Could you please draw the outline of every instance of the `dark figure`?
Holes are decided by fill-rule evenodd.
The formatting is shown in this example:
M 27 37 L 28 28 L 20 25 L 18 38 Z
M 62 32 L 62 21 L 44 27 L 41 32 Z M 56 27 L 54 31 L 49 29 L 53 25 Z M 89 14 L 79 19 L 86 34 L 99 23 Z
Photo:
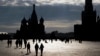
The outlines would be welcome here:
M 39 39 L 39 44 L 41 41 L 41 39 Z
M 35 41 L 35 40 L 34 38 L 33 41 L 33 45 Z
M 20 39 L 19 42 L 19 47 L 22 48 L 22 39 Z
M 20 39 L 18 39 L 18 47 L 20 47 Z
M 24 43 L 26 49 L 27 44 L 27 40 L 25 38 Z
M 22 43 L 23 45 L 22 39 L 20 40 L 21 42 L 21 49 L 22 47 Z
M 15 45 L 16 43 L 16 48 L 18 48 L 18 40 L 16 40 Z
M 9 44 L 10 40 L 8 38 L 7 43 L 9 48 L 10 42 Z
M 53 39 L 51 39 L 51 43 L 53 43 Z
M 8 47 L 11 47 L 12 45 L 12 40 L 10 38 L 8 41 Z
M 38 49 L 39 47 L 37 43 L 36 42 L 35 47 L 36 56 L 38 56 Z
M 9 45 L 10 43 L 10 48 L 12 45 L 12 40 L 10 40 Z
M 27 54 L 31 53 L 30 48 L 30 43 L 28 41 L 27 48 Z
M 79 40 L 79 43 L 82 43 L 82 40 Z
M 48 43 L 46 39 L 45 42 L 46 43 Z
M 20 39 L 18 40 L 19 46 L 20 47 L 21 47 L 21 43 Z
M 41 56 L 43 55 L 43 51 L 44 45 L 42 43 L 40 46 Z
M 69 43 L 69 39 L 67 39 L 66 38 L 65 43 Z

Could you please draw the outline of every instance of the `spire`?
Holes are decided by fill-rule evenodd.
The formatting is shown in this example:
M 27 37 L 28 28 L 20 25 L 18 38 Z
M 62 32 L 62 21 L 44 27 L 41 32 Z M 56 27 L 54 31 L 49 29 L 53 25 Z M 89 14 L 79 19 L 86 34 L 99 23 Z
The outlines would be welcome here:
M 35 4 L 33 4 L 33 12 L 37 13 L 35 11 Z
M 45 23 L 44 22 L 43 16 L 42 18 L 41 16 L 40 23 L 41 24 Z
M 97 15 L 97 21 L 99 21 L 100 19 L 99 15 L 98 17 Z
M 36 13 L 35 8 L 35 4 L 33 4 L 33 9 L 32 16 L 37 16 Z
M 33 4 L 33 10 L 35 10 L 35 4 Z
M 88 4 L 92 4 L 92 0 L 85 0 L 85 3 Z
M 26 24 L 27 20 L 24 18 L 26 17 L 24 17 L 21 23 L 24 24 Z
M 85 10 L 88 11 L 93 11 L 93 9 L 92 0 L 85 0 Z
M 92 26 L 96 24 L 96 19 L 97 15 L 96 17 L 96 12 L 97 11 L 93 10 L 93 7 L 92 0 L 85 0 L 85 8 L 83 12 L 82 13 L 82 24 L 86 26 L 87 24 L 87 26 L 90 25 Z
M 36 13 L 35 8 L 35 4 L 33 4 L 33 11 L 31 16 L 31 20 L 30 18 L 32 24 L 38 24 L 37 14 Z

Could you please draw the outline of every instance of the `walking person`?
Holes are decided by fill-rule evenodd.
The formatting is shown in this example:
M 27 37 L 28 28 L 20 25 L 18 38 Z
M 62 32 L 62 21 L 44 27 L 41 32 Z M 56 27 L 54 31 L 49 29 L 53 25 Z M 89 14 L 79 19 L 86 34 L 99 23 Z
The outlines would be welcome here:
M 18 38 L 15 43 L 16 44 L 16 48 L 18 48 Z
M 9 48 L 10 44 L 10 42 L 9 44 L 10 40 L 8 38 L 7 43 Z
M 22 43 L 23 45 L 22 39 L 20 39 L 20 48 L 22 48 Z
M 11 48 L 12 45 L 12 40 L 11 38 L 9 42 Z
M 24 41 L 24 45 L 26 49 L 27 44 L 27 40 L 25 38 Z
M 39 47 L 37 43 L 36 42 L 35 47 L 36 56 L 38 56 L 38 51 Z
M 30 48 L 30 43 L 28 41 L 27 48 L 27 54 L 31 53 Z
M 40 47 L 41 55 L 42 56 L 43 54 L 44 45 L 41 43 Z

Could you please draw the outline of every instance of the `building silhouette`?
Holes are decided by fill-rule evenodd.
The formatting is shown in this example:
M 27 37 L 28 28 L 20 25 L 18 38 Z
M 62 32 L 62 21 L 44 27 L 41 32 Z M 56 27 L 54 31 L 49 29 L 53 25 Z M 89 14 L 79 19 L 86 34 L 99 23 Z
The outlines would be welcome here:
M 75 37 L 76 39 L 89 40 L 100 40 L 99 37 L 100 37 L 99 32 L 100 34 L 100 20 L 99 16 L 97 16 L 96 12 L 93 8 L 92 0 L 85 0 L 85 6 L 83 7 L 85 7 L 83 11 L 82 10 L 81 19 L 82 17 L 81 21 L 82 19 L 82 24 L 78 24 L 74 25 L 74 29 Z
M 21 24 L 20 30 L 17 30 L 16 35 L 15 33 L 15 38 L 19 38 L 26 39 L 24 38 L 28 39 L 31 39 L 36 38 L 34 39 L 39 38 L 40 38 L 44 36 L 45 34 L 45 30 L 44 21 L 43 17 L 41 17 L 39 23 L 38 20 L 37 15 L 35 9 L 35 3 L 33 6 L 33 10 L 30 18 L 29 18 L 27 21 L 25 17 L 22 19 Z

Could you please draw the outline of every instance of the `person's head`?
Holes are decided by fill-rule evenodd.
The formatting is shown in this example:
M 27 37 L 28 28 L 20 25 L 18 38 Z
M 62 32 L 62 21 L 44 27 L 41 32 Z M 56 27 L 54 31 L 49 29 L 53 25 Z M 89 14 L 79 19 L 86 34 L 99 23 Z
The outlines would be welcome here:
M 36 43 L 37 45 L 37 42 Z
M 30 42 L 27 43 L 30 44 Z
M 43 43 L 40 44 L 43 45 Z

